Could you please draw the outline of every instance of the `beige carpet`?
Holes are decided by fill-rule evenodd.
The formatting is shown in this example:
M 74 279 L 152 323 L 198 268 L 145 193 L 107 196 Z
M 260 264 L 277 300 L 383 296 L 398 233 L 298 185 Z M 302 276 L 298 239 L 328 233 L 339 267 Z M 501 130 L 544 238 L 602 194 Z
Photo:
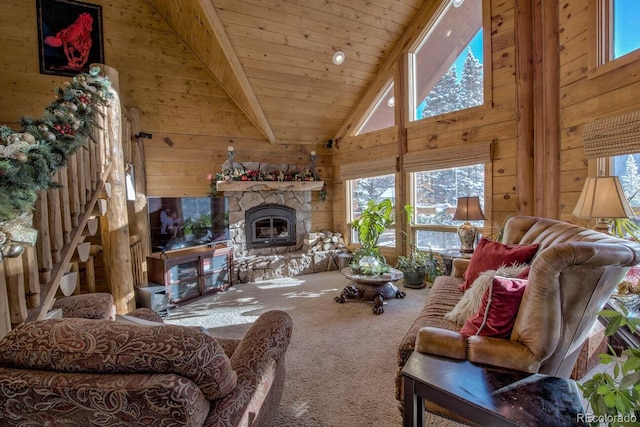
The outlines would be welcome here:
M 293 319 L 294 330 L 286 358 L 287 373 L 283 395 L 276 415 L 275 426 L 286 427 L 330 426 L 335 427 L 388 427 L 401 426 L 402 422 L 395 398 L 396 353 L 399 343 L 424 304 L 429 289 L 417 290 L 399 287 L 407 293 L 406 299 L 385 300 L 383 315 L 372 314 L 372 302 L 350 301 L 340 305 L 333 300 L 348 282 L 338 271 L 248 284 L 239 284 L 226 291 L 207 297 L 173 310 L 164 322 L 176 324 L 205 326 L 221 337 L 240 337 L 260 314 L 273 308 L 287 311 Z M 435 416 L 428 416 L 426 425 L 444 427 L 461 425 Z

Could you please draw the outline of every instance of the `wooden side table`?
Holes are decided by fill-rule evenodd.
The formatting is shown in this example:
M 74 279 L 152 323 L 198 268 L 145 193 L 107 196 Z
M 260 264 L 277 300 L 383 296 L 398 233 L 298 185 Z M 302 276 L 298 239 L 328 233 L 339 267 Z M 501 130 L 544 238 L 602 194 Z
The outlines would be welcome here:
M 424 399 L 455 413 L 475 424 L 494 427 L 531 426 L 588 426 L 579 392 L 576 384 L 572 379 L 559 378 L 541 374 L 532 374 L 472 363 L 466 360 L 450 359 L 414 351 L 402 370 L 404 385 L 404 427 L 424 426 Z
M 454 258 L 463 258 L 470 259 L 473 254 L 467 253 L 463 253 L 459 250 L 455 249 L 447 249 L 440 252 L 439 251 L 439 255 L 443 262 L 445 268 L 444 275 L 450 275 L 452 271 L 452 264 Z

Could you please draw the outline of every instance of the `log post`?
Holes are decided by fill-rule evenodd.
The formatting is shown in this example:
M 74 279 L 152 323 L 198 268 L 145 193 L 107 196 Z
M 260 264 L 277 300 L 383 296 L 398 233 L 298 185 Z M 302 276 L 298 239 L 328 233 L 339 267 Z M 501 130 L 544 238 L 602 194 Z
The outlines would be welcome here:
M 116 70 L 107 66 L 102 66 L 106 75 L 110 80 L 114 89 L 114 100 L 107 112 L 107 139 L 111 145 L 111 151 L 107 154 L 112 164 L 112 168 L 109 181 L 111 185 L 111 197 L 109 201 L 105 224 L 103 228 L 102 240 L 105 250 L 103 254 L 109 289 L 114 298 L 117 313 L 124 314 L 135 309 L 134 285 L 129 245 L 130 241 L 127 208 L 126 185 L 122 145 L 122 113 L 118 96 L 118 74 Z
M 5 276 L 5 270 L 4 263 L 0 262 L 0 338 L 1 338 L 8 334 L 12 330 L 7 287 Z
M 5 267 L 5 274 L 10 314 L 11 323 L 14 327 L 23 324 L 27 317 L 28 313 L 26 304 L 24 280 L 23 266 L 21 256 L 14 258 L 6 258 L 2 261 Z

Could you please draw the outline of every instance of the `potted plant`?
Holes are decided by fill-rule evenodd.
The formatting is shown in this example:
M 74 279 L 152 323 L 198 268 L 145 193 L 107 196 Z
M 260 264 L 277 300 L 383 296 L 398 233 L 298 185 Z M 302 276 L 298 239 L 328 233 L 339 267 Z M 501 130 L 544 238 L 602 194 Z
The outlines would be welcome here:
M 425 281 L 432 284 L 436 277 L 442 274 L 443 269 L 438 259 L 433 254 L 432 250 L 423 251 L 413 247 L 410 256 L 399 256 L 396 266 L 397 269 L 403 272 L 404 287 L 415 288 L 421 288 L 425 286 Z
M 368 201 L 366 207 L 358 218 L 353 221 L 351 225 L 358 235 L 361 246 L 354 254 L 351 266 L 354 271 L 364 274 L 378 274 L 382 266 L 387 266 L 386 261 L 377 245 L 380 237 L 386 229 L 394 225 L 396 217 L 395 214 L 395 207 L 390 199 L 386 199 L 379 202 L 372 200 Z M 409 204 L 404 207 L 409 219 L 412 212 L 412 208 Z
M 604 424 L 614 427 L 637 425 L 640 415 L 640 348 L 630 348 L 623 350 L 619 358 L 611 345 L 609 345 L 610 354 L 598 354 L 601 364 L 614 364 L 612 374 L 608 372 L 597 373 L 590 379 L 579 385 L 585 399 L 590 405 L 595 416 L 592 425 L 599 425 L 601 420 Z M 621 305 L 621 311 L 613 310 L 604 310 L 597 313 L 609 320 L 605 330 L 605 336 L 613 336 L 620 327 L 626 326 L 635 334 L 640 326 L 640 318 L 635 318 Z

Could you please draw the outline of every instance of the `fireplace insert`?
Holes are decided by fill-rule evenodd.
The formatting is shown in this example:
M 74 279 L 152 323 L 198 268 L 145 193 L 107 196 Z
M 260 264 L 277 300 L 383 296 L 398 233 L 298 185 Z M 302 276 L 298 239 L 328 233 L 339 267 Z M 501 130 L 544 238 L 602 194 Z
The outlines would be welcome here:
M 245 213 L 246 241 L 247 249 L 283 246 L 291 246 L 296 244 L 296 213 L 295 209 L 284 205 L 274 204 L 262 204 L 249 209 Z

